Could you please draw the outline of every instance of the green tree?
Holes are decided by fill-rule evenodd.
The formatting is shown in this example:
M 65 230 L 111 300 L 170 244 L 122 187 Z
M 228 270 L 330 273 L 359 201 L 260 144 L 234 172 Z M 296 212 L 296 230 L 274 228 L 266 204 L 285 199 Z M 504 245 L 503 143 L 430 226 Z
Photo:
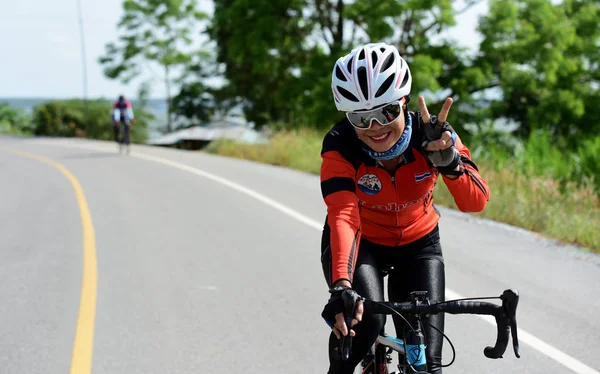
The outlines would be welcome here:
M 600 77 L 600 3 L 596 0 L 490 0 L 490 13 L 480 19 L 479 29 L 484 39 L 475 55 L 450 38 L 441 36 L 457 23 L 456 17 L 482 0 L 428 0 L 424 1 L 406 0 L 284 0 L 276 2 L 251 2 L 244 0 L 215 0 L 215 14 L 209 33 L 217 45 L 217 61 L 225 66 L 224 73 L 231 94 L 243 102 L 246 116 L 258 124 L 277 122 L 292 126 L 312 126 L 327 127 L 340 118 L 332 102 L 330 86 L 332 66 L 336 59 L 359 44 L 381 41 L 396 45 L 411 67 L 414 96 L 425 94 L 432 112 L 438 111 L 445 97 L 450 95 L 455 101 L 449 119 L 464 136 L 469 136 L 467 129 L 489 126 L 489 120 L 504 119 L 518 124 L 517 134 L 526 139 L 535 128 L 547 128 L 567 146 L 574 147 L 574 142 L 582 135 L 597 134 L 600 129 L 600 109 L 598 105 Z
M 186 67 L 185 73 L 181 75 L 177 82 L 180 88 L 178 94 L 173 98 L 172 102 L 173 112 L 177 120 L 179 120 L 178 127 L 189 127 L 200 124 L 204 124 L 213 119 L 216 113 L 220 113 L 218 106 L 221 98 L 224 94 L 224 88 L 217 89 L 206 82 L 214 77 L 222 76 L 222 72 L 219 65 L 215 62 L 214 54 L 205 50 L 201 50 L 191 55 L 192 60 Z M 228 91 L 226 96 L 230 96 Z
M 139 75 L 142 71 L 143 63 L 155 64 L 161 67 L 167 96 L 167 131 L 172 131 L 172 114 L 171 99 L 172 85 L 176 74 L 182 70 L 191 60 L 190 52 L 184 50 L 192 47 L 194 31 L 198 25 L 198 21 L 206 19 L 207 15 L 197 9 L 197 2 L 193 0 L 125 0 L 123 4 L 124 14 L 118 26 L 122 34 L 118 43 L 108 43 L 105 47 L 105 55 L 99 58 L 99 62 L 105 66 L 104 72 L 107 77 L 115 79 L 119 78 L 126 83 Z
M 485 38 L 481 45 L 480 57 L 476 61 L 483 71 L 488 72 L 492 80 L 500 83 L 502 94 L 500 98 L 492 101 L 491 116 L 509 118 L 519 123 L 518 134 L 526 138 L 535 129 L 548 129 L 550 133 L 563 139 L 578 140 L 584 135 L 597 135 L 600 130 L 600 108 L 598 104 L 600 97 L 600 3 L 596 0 L 566 0 L 555 4 L 550 0 L 490 0 L 490 14 L 481 20 L 479 28 Z
M 375 2 L 368 0 L 343 1 L 339 0 L 289 0 L 274 2 L 250 2 L 242 0 L 215 0 L 215 15 L 209 33 L 218 45 L 218 61 L 226 66 L 225 76 L 236 94 L 243 99 L 247 116 L 259 124 L 274 121 L 286 122 L 293 126 L 328 126 L 340 117 L 333 104 L 330 91 L 331 70 L 336 59 L 358 44 L 373 41 L 384 41 L 396 45 L 411 65 L 414 77 L 414 92 L 437 92 L 452 82 L 456 83 L 451 92 L 455 98 L 459 97 L 467 105 L 471 100 L 470 91 L 484 88 L 490 85 L 481 71 L 465 62 L 466 51 L 454 46 L 454 42 L 436 39 L 436 35 L 456 23 L 455 15 L 478 2 L 474 0 L 467 1 L 464 9 L 455 10 L 449 0 L 408 1 L 404 0 L 383 0 Z M 442 104 L 439 97 L 429 106 L 434 110 Z M 457 76 L 463 80 L 456 81 Z
M 223 64 L 225 77 L 228 81 L 228 85 L 222 89 L 221 93 L 227 92 L 239 99 L 243 106 L 247 119 L 259 125 L 278 120 L 288 120 L 296 96 L 301 94 L 301 80 L 293 73 L 303 66 L 306 59 L 303 41 L 311 31 L 310 23 L 305 22 L 301 16 L 303 9 L 306 5 L 304 0 L 257 1 L 232 0 L 214 0 L 215 7 L 213 21 L 208 32 L 217 45 L 217 62 Z
M 192 126 L 197 123 L 205 123 L 210 120 L 212 113 L 212 96 L 207 88 L 202 82 L 198 81 L 183 85 L 180 90 L 180 91 L 173 99 L 173 109 L 175 114 L 179 117 L 187 118 L 189 122 L 186 127 Z
M 6 103 L 0 103 L 0 133 L 25 134 L 29 132 L 30 130 L 29 126 L 30 122 L 30 118 L 24 111 L 10 107 L 10 105 Z
M 78 113 L 74 113 L 65 102 L 55 101 L 50 101 L 36 106 L 34 109 L 32 122 L 34 135 L 39 136 L 75 137 L 77 127 L 81 130 L 83 121 L 83 111 L 80 119 Z M 95 116 L 90 118 L 96 118 Z

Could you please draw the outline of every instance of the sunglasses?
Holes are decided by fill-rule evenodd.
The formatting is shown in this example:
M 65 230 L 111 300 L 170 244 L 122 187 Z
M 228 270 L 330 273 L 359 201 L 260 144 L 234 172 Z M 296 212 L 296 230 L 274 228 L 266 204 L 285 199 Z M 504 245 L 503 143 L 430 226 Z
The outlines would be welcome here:
M 397 119 L 401 114 L 403 101 L 397 101 L 385 105 L 385 106 L 373 110 L 356 112 L 346 112 L 346 116 L 351 124 L 358 129 L 365 130 L 371 128 L 373 120 L 376 120 L 380 125 L 384 126 L 388 125 Z

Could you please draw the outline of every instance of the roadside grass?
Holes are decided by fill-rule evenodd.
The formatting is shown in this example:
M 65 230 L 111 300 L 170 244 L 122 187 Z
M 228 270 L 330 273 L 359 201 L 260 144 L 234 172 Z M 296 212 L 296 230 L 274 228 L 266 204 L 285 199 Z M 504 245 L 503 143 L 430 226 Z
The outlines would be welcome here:
M 492 150 L 473 157 L 479 168 L 482 176 L 490 184 L 491 198 L 484 211 L 475 215 L 524 228 L 561 241 L 580 245 L 600 254 L 600 196 L 592 179 L 583 177 L 569 168 L 568 161 L 545 143 L 550 140 L 537 137 L 527 142 L 515 158 L 499 151 Z M 324 132 L 310 129 L 280 131 L 270 138 L 270 144 L 242 144 L 229 141 L 214 141 L 204 151 L 211 153 L 293 168 L 318 175 L 321 163 L 320 152 Z M 437 205 L 457 209 L 453 198 L 441 180 L 436 187 L 434 201 Z M 595 148 L 598 142 L 589 144 L 590 149 Z M 570 176 L 578 181 L 569 180 L 566 176 Z

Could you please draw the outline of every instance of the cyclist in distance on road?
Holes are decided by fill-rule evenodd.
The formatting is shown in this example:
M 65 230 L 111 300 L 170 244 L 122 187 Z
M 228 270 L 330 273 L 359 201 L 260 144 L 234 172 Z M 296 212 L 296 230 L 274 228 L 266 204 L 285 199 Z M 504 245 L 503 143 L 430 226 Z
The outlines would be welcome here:
M 124 124 L 123 133 L 123 137 L 122 141 L 128 148 L 130 143 L 130 123 L 135 125 L 135 119 L 134 114 L 131 103 L 122 95 L 120 95 L 113 105 L 113 127 L 115 138 L 115 140 L 119 145 L 120 141 L 120 124 Z
M 384 43 L 371 43 L 354 49 L 335 63 L 332 74 L 332 90 L 336 108 L 346 116 L 325 135 L 321 151 L 322 163 L 320 174 L 322 195 L 327 207 L 327 215 L 322 236 L 321 262 L 331 295 L 321 315 L 333 329 L 329 342 L 330 374 L 351 373 L 374 343 L 385 322 L 384 315 L 363 318 L 362 301 L 358 303 L 352 326 L 346 326 L 343 318 L 341 292 L 349 287 L 366 299 L 384 301 L 383 277 L 388 274 L 388 300 L 393 301 L 406 301 L 411 291 L 428 291 L 432 303 L 445 301 L 445 272 L 438 225 L 440 214 L 433 204 L 433 188 L 441 176 L 462 212 L 479 212 L 486 206 L 490 195 L 487 183 L 481 176 L 466 147 L 446 119 L 453 99 L 447 98 L 438 116 L 430 115 L 423 97 L 418 98 L 419 111 L 413 112 L 406 109 L 410 99 L 412 78 L 409 67 L 395 47 Z M 425 323 L 424 330 L 427 337 L 426 357 L 431 373 L 441 374 L 443 336 Z M 340 337 L 349 333 L 354 336 L 351 356 L 348 361 L 342 361 L 338 349 Z M 424 320 L 443 331 L 444 326 L 443 313 Z M 402 338 L 405 323 L 394 315 L 394 323 L 398 336 Z

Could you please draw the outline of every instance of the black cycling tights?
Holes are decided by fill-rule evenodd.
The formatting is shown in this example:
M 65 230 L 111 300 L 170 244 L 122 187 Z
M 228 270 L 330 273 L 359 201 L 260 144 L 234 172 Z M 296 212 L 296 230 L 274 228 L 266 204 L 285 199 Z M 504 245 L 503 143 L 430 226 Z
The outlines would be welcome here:
M 445 271 L 437 226 L 432 232 L 412 243 L 397 247 L 387 247 L 361 240 L 357 262 L 352 285 L 356 292 L 367 299 L 384 302 L 383 274 L 381 270 L 393 266 L 389 273 L 388 286 L 388 300 L 393 301 L 406 301 L 411 291 L 426 290 L 432 303 L 444 301 L 445 283 Z M 339 345 L 337 337 L 332 333 L 329 342 L 330 374 L 351 374 L 374 343 L 385 322 L 385 315 L 363 316 L 363 320 L 353 328 L 357 334 L 353 339 L 352 355 L 348 361 L 340 361 L 333 350 Z M 424 332 L 427 338 L 426 357 L 429 373 L 441 374 L 443 336 L 424 322 Z M 326 225 L 324 229 L 322 241 L 322 259 L 324 273 L 327 281 L 330 286 L 331 259 L 329 241 L 330 228 Z M 444 314 L 438 314 L 422 321 L 430 323 L 444 332 Z M 402 338 L 405 322 L 397 316 L 393 316 L 397 336 Z
M 119 124 L 121 125 L 115 125 L 113 126 L 114 134 L 114 138 L 117 143 L 121 142 L 120 141 L 120 126 L 125 126 L 123 129 L 123 144 L 129 145 L 130 143 L 130 126 L 123 123 Z

